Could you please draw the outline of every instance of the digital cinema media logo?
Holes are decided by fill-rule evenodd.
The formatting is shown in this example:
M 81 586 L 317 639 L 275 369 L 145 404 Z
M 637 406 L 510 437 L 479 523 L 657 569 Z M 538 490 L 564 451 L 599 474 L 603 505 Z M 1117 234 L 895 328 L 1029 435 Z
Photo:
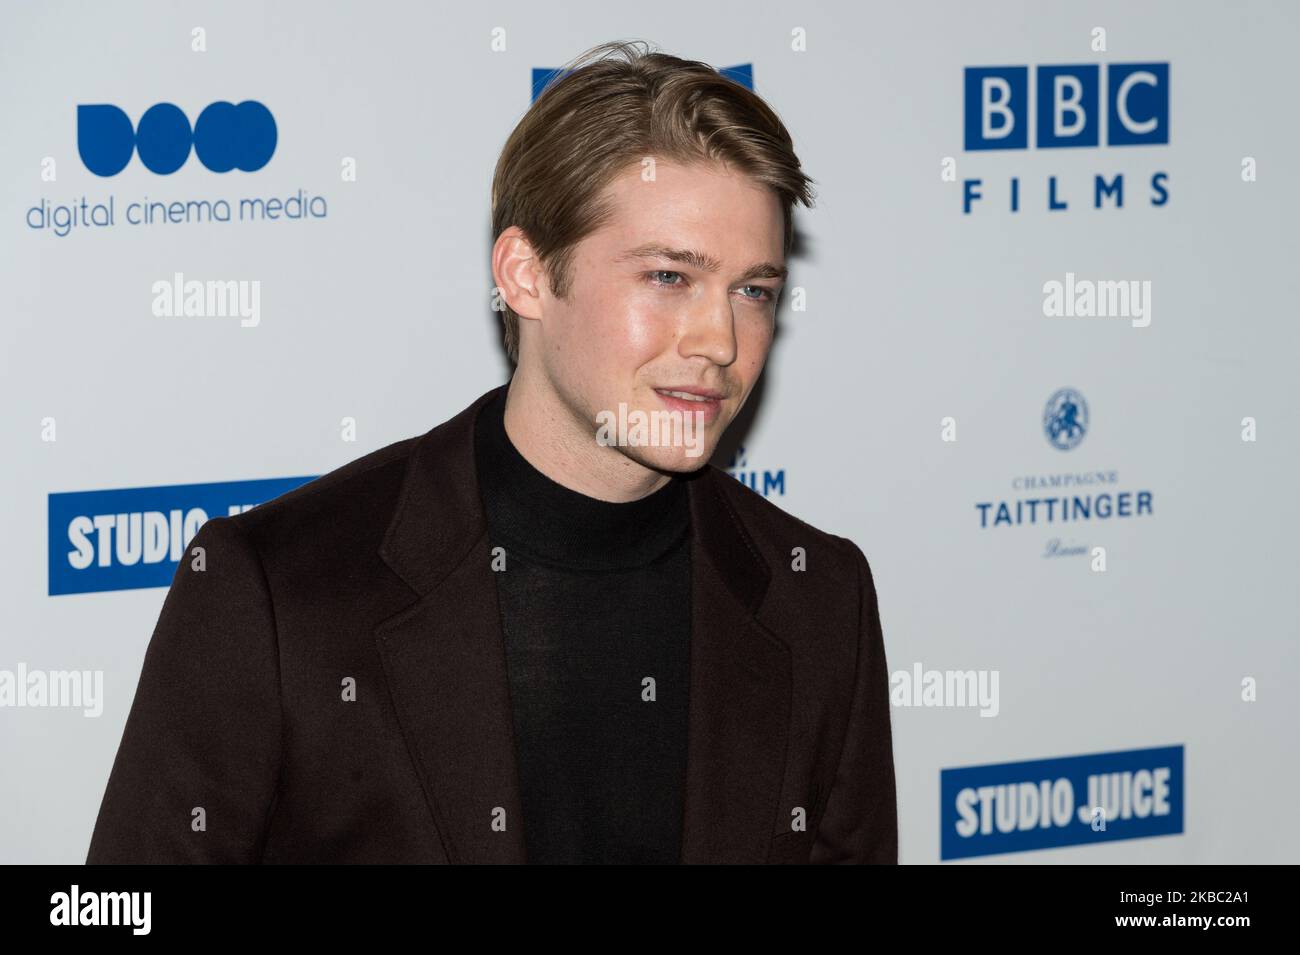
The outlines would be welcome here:
M 169 586 L 191 540 L 210 517 L 235 515 L 279 496 L 315 478 L 311 477 L 287 478 L 48 494 L 48 592 L 49 596 Z
M 1170 139 L 1170 65 L 1166 62 L 970 67 L 964 70 L 964 150 L 970 154 L 1016 151 L 1021 157 L 1032 150 L 1091 149 L 1169 145 Z M 969 215 L 979 204 L 992 200 L 1012 213 L 1021 212 L 1022 198 L 1052 213 L 1075 208 L 1124 208 L 1126 200 L 1126 173 L 1094 174 L 1090 185 L 1049 174 L 1022 184 L 1019 172 L 1011 172 L 1004 179 L 963 178 L 962 212 Z M 1138 180 L 1147 182 L 1147 203 L 1160 207 L 1169 202 L 1168 173 L 1148 158 Z M 976 163 L 976 155 L 967 158 L 964 166 L 997 166 L 992 163 Z
M 945 769 L 940 772 L 940 861 L 1024 851 L 1108 842 L 1183 833 L 1184 804 L 1184 746 L 1176 746 L 1102 753 L 1059 758 Z
M 85 167 L 97 176 L 112 177 L 125 169 L 135 153 L 147 170 L 159 175 L 169 175 L 184 166 L 192 151 L 202 165 L 212 172 L 223 173 L 238 169 L 250 173 L 265 167 L 275 152 L 278 135 L 275 119 L 268 108 L 256 100 L 247 100 L 240 103 L 214 102 L 202 110 L 193 125 L 177 105 L 164 102 L 149 107 L 134 127 L 129 116 L 119 106 L 108 104 L 77 105 L 77 150 Z
M 278 123 L 268 107 L 255 99 L 236 103 L 216 101 L 201 109 L 192 124 L 187 113 L 174 103 L 160 102 L 145 109 L 136 123 L 122 106 L 106 103 L 76 104 L 75 129 L 78 154 L 85 169 L 102 180 L 143 170 L 158 177 L 168 177 L 189 165 L 192 155 L 203 169 L 215 173 L 255 173 L 267 167 L 279 144 Z M 42 195 L 26 210 L 24 220 L 29 232 L 63 238 L 76 234 L 122 228 L 209 225 L 215 223 L 283 223 L 327 219 L 328 200 L 301 187 L 286 195 L 159 194 L 161 189 L 146 193 L 91 195 Z M 53 157 L 47 157 L 42 177 L 49 189 L 55 181 Z M 355 161 L 350 156 L 343 160 L 342 180 L 355 180 Z M 225 181 L 203 178 L 204 183 L 234 184 L 243 189 L 249 181 L 238 177 Z M 127 175 L 127 181 L 138 182 L 138 177 Z M 183 176 L 181 182 L 196 181 Z

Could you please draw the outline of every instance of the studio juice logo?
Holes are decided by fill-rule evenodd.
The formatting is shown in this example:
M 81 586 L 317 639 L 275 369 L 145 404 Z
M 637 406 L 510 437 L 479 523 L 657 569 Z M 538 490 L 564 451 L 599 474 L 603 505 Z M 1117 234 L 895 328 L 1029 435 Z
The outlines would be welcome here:
M 1175 746 L 946 769 L 940 772 L 940 859 L 946 860 L 1183 833 L 1184 781 L 1184 746 Z
M 233 516 L 288 492 L 314 479 L 310 476 L 275 479 L 55 493 L 48 495 L 48 592 L 50 596 L 169 586 L 187 547 L 204 523 L 213 516 Z
M 1117 147 L 1164 147 L 1170 144 L 1170 64 L 1166 62 L 966 67 L 963 82 L 965 170 L 978 169 L 982 175 L 962 179 L 962 211 L 966 216 L 984 209 L 1020 213 L 1022 201 L 1051 212 L 1063 212 L 1073 208 L 1125 208 L 1125 187 L 1136 177 L 1147 184 L 1147 202 L 1156 208 L 1169 202 L 1168 171 L 1150 155 L 1133 161 L 1146 164 L 1140 173 L 1093 174 L 1092 182 L 1068 181 L 1049 171 L 1022 182 L 1022 167 L 1033 166 L 1033 158 L 1057 156 L 1060 149 L 1109 151 Z M 1117 157 L 1108 154 L 1107 165 L 1113 165 Z
M 281 140 L 279 123 L 269 107 L 256 99 L 239 102 L 217 101 L 203 107 L 193 122 L 179 105 L 163 101 L 146 108 L 135 123 L 125 107 L 106 103 L 77 104 L 75 110 L 76 149 L 83 168 L 101 181 L 141 170 L 158 177 L 167 177 L 194 165 L 219 176 L 261 173 L 273 159 Z M 29 231 L 63 238 L 78 232 L 94 232 L 124 227 L 308 221 L 328 217 L 327 198 L 300 188 L 288 195 L 202 196 L 119 195 L 66 197 L 46 196 L 28 208 L 24 219 Z M 215 180 L 215 184 L 241 184 L 240 179 Z M 43 176 L 53 189 L 54 175 Z

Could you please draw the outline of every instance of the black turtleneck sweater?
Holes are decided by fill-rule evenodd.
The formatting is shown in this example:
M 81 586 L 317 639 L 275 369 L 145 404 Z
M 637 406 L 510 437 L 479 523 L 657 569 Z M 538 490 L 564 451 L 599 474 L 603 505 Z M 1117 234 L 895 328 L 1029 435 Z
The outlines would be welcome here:
M 475 435 L 479 484 L 493 546 L 505 549 L 505 570 L 495 573 L 504 635 L 528 863 L 677 863 L 680 857 L 688 714 L 688 654 L 691 620 L 690 517 L 686 484 L 678 477 L 648 497 L 625 503 L 604 502 L 564 487 L 537 470 L 517 451 L 504 429 L 505 388 L 479 413 Z

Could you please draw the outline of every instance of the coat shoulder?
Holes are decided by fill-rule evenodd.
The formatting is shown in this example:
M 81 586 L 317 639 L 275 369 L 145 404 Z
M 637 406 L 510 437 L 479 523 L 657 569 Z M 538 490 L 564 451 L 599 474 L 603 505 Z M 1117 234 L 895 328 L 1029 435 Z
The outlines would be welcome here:
M 852 541 L 819 528 L 789 513 L 770 500 L 715 466 L 709 465 L 714 472 L 715 483 L 730 507 L 769 564 L 788 566 L 794 555 L 794 548 L 800 548 L 811 559 L 815 553 L 832 555 L 823 566 L 835 587 L 856 584 L 857 560 L 863 559 L 860 548 Z
M 279 552 L 344 545 L 377 548 L 398 500 L 412 453 L 419 439 L 418 435 L 393 443 L 340 466 L 282 495 L 228 519 L 258 546 L 264 558 Z

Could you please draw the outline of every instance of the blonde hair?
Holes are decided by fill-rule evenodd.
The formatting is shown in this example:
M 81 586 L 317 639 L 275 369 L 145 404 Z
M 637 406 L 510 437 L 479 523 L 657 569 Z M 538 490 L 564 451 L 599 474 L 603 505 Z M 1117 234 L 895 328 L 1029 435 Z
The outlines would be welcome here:
M 784 251 L 788 256 L 794 239 L 793 203 L 812 207 L 812 180 L 802 172 L 790 135 L 774 111 L 758 95 L 704 63 L 652 51 L 641 41 L 614 41 L 587 50 L 559 72 L 516 125 L 503 148 L 494 173 L 491 196 L 493 240 L 512 225 L 522 230 L 544 265 L 552 293 L 562 299 L 569 293 L 572 254 L 577 244 L 604 222 L 612 211 L 600 195 L 605 186 L 626 167 L 647 157 L 683 163 L 721 161 L 776 192 L 784 212 Z M 506 349 L 512 362 L 518 363 L 519 317 L 503 301 Z

